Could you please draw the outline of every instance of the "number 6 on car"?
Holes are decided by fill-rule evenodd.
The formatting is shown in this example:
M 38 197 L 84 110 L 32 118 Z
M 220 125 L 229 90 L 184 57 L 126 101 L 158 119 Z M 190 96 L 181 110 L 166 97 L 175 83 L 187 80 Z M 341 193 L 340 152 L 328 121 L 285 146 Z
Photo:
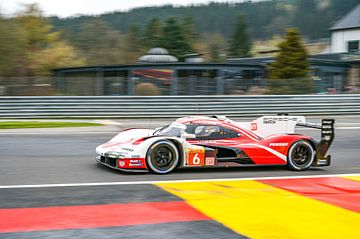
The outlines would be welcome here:
M 204 166 L 205 164 L 205 150 L 202 148 L 190 148 L 188 149 L 187 160 L 187 165 L 190 166 Z

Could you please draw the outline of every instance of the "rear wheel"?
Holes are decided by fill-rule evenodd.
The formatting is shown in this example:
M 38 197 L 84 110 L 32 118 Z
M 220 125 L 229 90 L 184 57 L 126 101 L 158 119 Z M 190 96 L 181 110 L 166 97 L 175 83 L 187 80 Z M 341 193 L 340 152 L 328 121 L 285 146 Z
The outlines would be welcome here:
M 288 152 L 288 167 L 293 170 L 300 171 L 305 170 L 309 168 L 313 162 L 315 158 L 315 151 L 313 147 L 308 141 L 304 140 L 300 140 L 292 144 Z
M 179 153 L 177 147 L 171 141 L 165 140 L 160 141 L 156 142 L 152 145 L 151 145 L 147 153 L 146 158 L 147 165 L 151 171 L 156 173 L 159 174 L 165 174 L 170 172 L 174 170 L 178 164 L 179 160 Z

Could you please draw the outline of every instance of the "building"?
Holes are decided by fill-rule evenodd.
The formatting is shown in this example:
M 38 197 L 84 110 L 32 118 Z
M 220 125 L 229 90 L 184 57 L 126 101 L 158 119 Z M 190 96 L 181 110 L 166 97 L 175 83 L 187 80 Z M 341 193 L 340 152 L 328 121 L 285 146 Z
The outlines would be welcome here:
M 331 34 L 331 53 L 342 53 L 359 54 L 360 50 L 360 3 L 355 8 L 333 26 L 330 28 Z
M 274 61 L 273 57 L 228 59 L 225 63 L 204 63 L 200 55 L 188 55 L 186 62 L 180 62 L 165 49 L 161 48 L 150 49 L 148 53 L 140 57 L 137 64 L 123 65 L 89 66 L 83 67 L 54 69 L 56 91 L 61 94 L 80 95 L 136 95 L 140 83 L 149 83 L 158 88 L 162 95 L 192 95 L 235 94 L 263 94 L 267 83 L 267 69 L 269 64 Z M 316 87 L 316 93 L 343 92 L 358 92 L 360 88 L 360 56 L 359 52 L 360 32 L 360 4 L 331 28 L 331 52 L 326 54 L 316 54 L 309 57 L 312 78 Z
M 267 67 L 274 59 L 273 57 L 251 58 L 230 59 L 223 63 L 183 62 L 166 62 L 162 61 L 151 62 L 151 59 L 159 59 L 155 58 L 147 57 L 147 61 L 136 64 L 126 65 L 115 65 L 93 66 L 70 68 L 54 69 L 55 77 L 55 85 L 58 92 L 62 94 L 79 95 L 135 95 L 137 92 L 137 87 L 143 83 L 151 83 L 159 89 L 162 95 L 194 95 L 249 94 L 259 94 L 263 93 L 266 86 L 267 78 Z M 309 60 L 311 65 L 312 73 L 317 93 L 326 93 L 330 91 L 342 92 L 346 91 L 348 72 L 350 66 L 350 62 L 343 59 L 341 54 L 322 54 L 311 56 Z

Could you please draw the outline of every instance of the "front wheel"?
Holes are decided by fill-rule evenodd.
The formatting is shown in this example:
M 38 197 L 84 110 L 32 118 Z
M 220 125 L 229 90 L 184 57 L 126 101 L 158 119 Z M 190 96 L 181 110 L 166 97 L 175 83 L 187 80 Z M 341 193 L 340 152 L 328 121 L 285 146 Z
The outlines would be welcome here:
M 152 145 L 151 145 L 147 153 L 146 157 L 146 161 L 149 168 L 152 172 L 159 174 L 165 174 L 170 172 L 174 170 L 178 164 L 179 160 L 179 153 L 177 147 L 171 141 L 165 140 L 160 141 L 156 142 Z
M 300 140 L 292 144 L 288 152 L 288 167 L 293 170 L 300 171 L 305 170 L 309 168 L 313 162 L 315 158 L 315 151 L 313 147 L 309 142 L 304 140 Z

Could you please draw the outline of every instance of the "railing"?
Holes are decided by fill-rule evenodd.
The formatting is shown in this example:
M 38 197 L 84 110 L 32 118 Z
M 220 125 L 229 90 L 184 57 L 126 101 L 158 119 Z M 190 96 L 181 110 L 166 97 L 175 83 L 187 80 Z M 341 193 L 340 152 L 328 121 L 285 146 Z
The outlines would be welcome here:
M 188 115 L 225 115 L 235 117 L 239 117 L 256 116 L 283 113 L 306 115 L 351 115 L 360 114 L 360 95 L 352 94 L 346 94 L 344 95 L 296 95 L 274 96 L 267 95 L 255 96 L 151 96 L 144 97 L 134 96 L 82 96 L 16 97 L 0 97 L 0 118 L 135 118 L 178 117 Z

